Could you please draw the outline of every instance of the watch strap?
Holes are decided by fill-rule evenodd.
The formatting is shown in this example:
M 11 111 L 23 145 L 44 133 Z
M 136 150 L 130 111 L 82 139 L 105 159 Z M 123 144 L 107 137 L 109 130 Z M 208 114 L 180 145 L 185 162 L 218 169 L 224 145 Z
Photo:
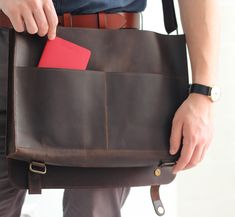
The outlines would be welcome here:
M 189 89 L 189 93 L 197 93 L 202 94 L 208 96 L 212 95 L 211 94 L 211 87 L 205 85 L 194 83 L 195 84 L 190 84 Z

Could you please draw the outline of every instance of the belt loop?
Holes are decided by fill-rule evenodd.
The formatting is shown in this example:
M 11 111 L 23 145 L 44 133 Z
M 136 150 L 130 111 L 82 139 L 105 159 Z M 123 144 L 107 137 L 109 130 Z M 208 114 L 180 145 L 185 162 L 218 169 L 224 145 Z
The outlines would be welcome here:
M 124 13 L 112 13 L 98 12 L 98 24 L 99 28 L 105 29 L 103 28 L 110 29 L 116 29 L 125 28 L 125 27 L 127 23 L 127 19 Z
M 106 15 L 106 13 L 102 12 L 98 12 L 98 24 L 99 28 L 103 28 L 102 29 L 106 28 L 107 24 Z
M 63 18 L 64 18 L 63 21 L 63 25 L 66 27 L 72 27 L 72 23 L 73 25 L 72 21 L 72 17 L 71 13 L 64 13 Z

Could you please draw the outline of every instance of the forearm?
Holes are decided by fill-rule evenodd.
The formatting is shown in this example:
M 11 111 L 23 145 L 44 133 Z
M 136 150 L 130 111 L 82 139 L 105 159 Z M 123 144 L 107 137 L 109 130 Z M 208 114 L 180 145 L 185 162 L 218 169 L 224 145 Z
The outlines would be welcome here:
M 218 66 L 220 39 L 220 22 L 217 4 L 217 0 L 179 0 L 179 4 L 182 23 L 183 28 L 186 38 L 192 69 L 192 79 L 194 83 L 199 83 L 207 85 L 214 85 L 216 78 L 216 71 Z

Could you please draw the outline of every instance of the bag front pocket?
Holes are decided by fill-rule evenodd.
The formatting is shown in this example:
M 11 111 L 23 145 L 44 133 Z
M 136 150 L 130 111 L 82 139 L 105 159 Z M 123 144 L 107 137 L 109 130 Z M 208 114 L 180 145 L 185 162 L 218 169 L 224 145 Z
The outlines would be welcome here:
M 13 102 L 14 108 L 15 130 L 15 148 L 11 149 L 13 155 L 27 154 L 28 151 L 33 150 L 35 156 L 39 155 L 44 158 L 65 157 L 67 151 L 62 150 L 74 150 L 94 148 L 94 143 L 96 148 L 104 148 L 105 144 L 104 125 L 105 121 L 104 110 L 104 76 L 102 72 L 59 69 L 29 67 L 15 67 L 14 74 L 14 96 Z
M 90 166 L 95 167 L 142 166 L 153 165 L 163 159 L 170 158 L 168 152 L 171 120 L 175 111 L 185 97 L 185 93 L 179 85 L 185 84 L 185 79 L 174 78 L 159 74 L 147 73 L 107 72 L 84 70 L 86 71 L 62 69 L 29 67 L 15 67 L 13 76 L 10 80 L 8 123 L 8 157 L 11 158 L 29 161 L 35 160 L 57 165 L 68 166 Z
M 134 152 L 137 151 L 142 152 L 142 157 L 148 159 L 149 154 L 149 162 L 166 158 L 170 159 L 169 150 L 170 145 L 169 142 L 172 120 L 177 109 L 187 96 L 187 90 L 188 84 L 186 79 L 182 77 L 172 76 L 162 74 L 150 73 L 115 73 L 107 73 L 107 98 L 108 106 L 109 147 L 111 149 L 121 149 Z

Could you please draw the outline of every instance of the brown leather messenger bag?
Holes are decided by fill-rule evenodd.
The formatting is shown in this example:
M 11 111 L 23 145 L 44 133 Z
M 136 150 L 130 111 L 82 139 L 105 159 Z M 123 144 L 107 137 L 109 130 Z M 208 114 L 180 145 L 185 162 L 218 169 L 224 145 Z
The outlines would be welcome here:
M 169 154 L 169 141 L 172 119 L 177 109 L 188 95 L 188 74 L 185 35 L 169 35 L 159 34 L 155 32 L 135 29 L 123 29 L 119 30 L 67 27 L 58 26 L 57 36 L 89 49 L 92 54 L 87 70 L 77 70 L 57 68 L 38 68 L 37 64 L 47 40 L 46 36 L 31 35 L 26 32 L 19 33 L 10 28 L 0 28 L 0 74 L 8 78 L 8 87 L 1 86 L 1 91 L 8 91 L 7 104 L 2 106 L 1 110 L 7 109 L 7 123 L 6 146 L 10 180 L 19 188 L 29 189 L 29 193 L 40 193 L 42 188 L 65 188 L 135 186 L 146 186 L 151 185 L 151 195 L 156 213 L 161 216 L 164 211 L 159 195 L 159 185 L 170 183 L 176 177 L 172 173 L 172 167 L 178 159 L 180 152 L 173 156 Z M 163 0 L 165 26 L 168 33 L 177 29 L 174 7 L 172 0 Z

